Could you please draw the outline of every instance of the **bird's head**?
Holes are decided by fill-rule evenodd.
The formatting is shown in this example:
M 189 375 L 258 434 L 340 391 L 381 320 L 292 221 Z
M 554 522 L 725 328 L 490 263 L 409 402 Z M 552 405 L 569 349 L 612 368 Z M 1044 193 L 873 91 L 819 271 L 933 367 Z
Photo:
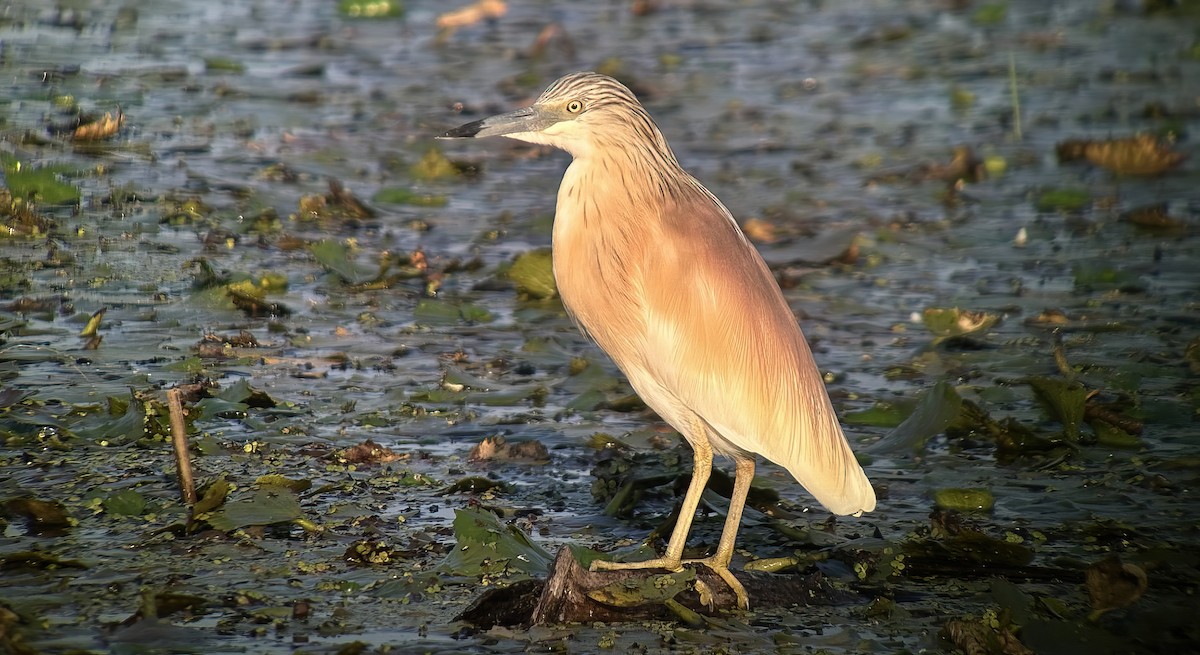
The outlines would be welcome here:
M 562 77 L 545 90 L 531 106 L 469 123 L 448 131 L 439 138 L 475 138 L 502 136 L 533 143 L 553 146 L 567 151 L 577 158 L 587 156 L 600 147 L 627 146 L 643 144 L 666 148 L 666 144 L 647 112 L 628 88 L 611 77 L 593 72 L 579 72 Z

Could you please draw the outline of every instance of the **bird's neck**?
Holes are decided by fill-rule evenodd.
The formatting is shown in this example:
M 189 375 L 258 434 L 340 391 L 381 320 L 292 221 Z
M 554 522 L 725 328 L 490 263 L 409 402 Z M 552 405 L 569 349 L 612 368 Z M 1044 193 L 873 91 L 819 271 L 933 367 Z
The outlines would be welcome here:
M 613 217 L 628 213 L 633 218 L 644 218 L 654 208 L 687 191 L 691 177 L 679 165 L 670 151 L 648 151 L 643 147 L 625 144 L 607 144 L 603 147 L 590 148 L 583 152 L 574 154 L 572 162 L 565 173 L 560 191 L 560 200 L 563 193 L 588 201 Z

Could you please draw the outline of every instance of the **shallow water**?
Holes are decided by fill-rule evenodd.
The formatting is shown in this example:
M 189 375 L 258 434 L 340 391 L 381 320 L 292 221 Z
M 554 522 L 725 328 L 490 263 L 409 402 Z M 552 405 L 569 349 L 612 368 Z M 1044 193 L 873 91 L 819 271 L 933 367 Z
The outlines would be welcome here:
M 780 274 L 842 413 L 915 396 L 943 379 L 998 419 L 1011 417 L 1049 437 L 1059 432 L 1020 379 L 1055 373 L 1051 332 L 1026 321 L 1054 308 L 1070 316 L 1063 349 L 1088 386 L 1118 397 L 1146 427 L 1138 449 L 1085 446 L 1062 465 L 1031 459 L 999 465 L 990 446 L 937 438 L 920 455 L 877 455 L 866 470 L 885 494 L 872 515 L 839 521 L 838 535 L 901 543 L 928 524 L 934 489 L 989 487 L 997 507 L 976 519 L 990 534 L 1031 534 L 1038 566 L 1093 562 L 1112 552 L 1147 569 L 1151 587 L 1142 602 L 1106 616 L 1091 652 L 1167 649 L 1195 632 L 1197 393 L 1185 358 L 1197 335 L 1199 181 L 1192 160 L 1162 177 L 1121 177 L 1083 163 L 1059 164 L 1054 146 L 1067 139 L 1162 134 L 1192 156 L 1200 67 L 1190 9 L 1144 13 L 1135 4 L 1009 2 L 999 20 L 949 2 L 660 3 L 657 11 L 638 17 L 623 3 L 513 3 L 505 17 L 439 38 L 433 24 L 444 4 L 411 3 L 400 20 L 350 20 L 331 2 L 182 3 L 157 0 L 120 7 L 105 2 L 7 3 L 0 14 L 0 150 L 27 167 L 66 165 L 61 181 L 80 190 L 79 206 L 39 207 L 56 223 L 49 233 L 0 240 L 3 299 L 37 299 L 37 309 L 9 306 L 0 363 L 5 389 L 29 395 L 5 409 L 0 451 L 0 501 L 25 496 L 62 502 L 74 523 L 64 536 L 42 536 L 7 514 L 0 555 L 37 549 L 88 567 L 4 571 L 0 597 L 29 622 L 22 629 L 43 653 L 173 644 L 177 650 L 328 651 L 351 642 L 433 652 L 593 649 L 609 627 L 464 634 L 452 620 L 478 589 L 479 580 L 424 581 L 454 543 L 449 521 L 469 498 L 435 491 L 465 475 L 488 475 L 515 485 L 484 504 L 532 513 L 517 522 L 549 551 L 569 542 L 606 549 L 642 539 L 672 507 L 669 493 L 648 497 L 635 520 L 606 518 L 589 491 L 595 454 L 585 443 L 597 431 L 647 446 L 660 426 L 647 413 L 567 409 L 586 390 L 629 393 L 606 358 L 578 334 L 557 303 L 522 300 L 496 274 L 516 254 L 549 244 L 555 190 L 568 156 L 506 142 L 436 143 L 432 137 L 457 124 L 527 103 L 561 73 L 582 69 L 613 70 L 639 93 L 683 163 L 742 220 L 765 218 L 781 238 L 759 248 Z M 244 379 L 280 404 L 196 422 L 208 449 L 194 461 L 203 482 L 223 475 L 244 493 L 267 472 L 314 481 L 300 506 L 331 533 L 313 538 L 298 528 L 271 528 L 250 535 L 176 538 L 160 529 L 183 519 L 166 445 L 97 433 L 107 400 L 200 379 L 228 388 Z M 762 612 L 701 633 L 665 626 L 617 626 L 616 648 L 704 650 L 718 643 L 731 652 L 898 652 L 934 648 L 944 622 L 996 606 L 987 580 L 898 578 L 883 580 L 900 609 L 882 616 L 857 605 Z M 371 279 L 382 256 L 422 251 L 432 271 L 458 260 L 430 299 L 428 274 L 377 289 L 356 288 L 328 271 L 305 244 L 326 239 L 349 246 L 362 279 Z M 254 317 L 236 309 L 221 288 L 197 289 L 195 259 L 233 276 L 285 275 L 287 289 L 267 295 L 291 314 Z M 913 314 L 955 306 L 1001 316 L 970 348 L 938 345 Z M 551 450 L 547 465 L 479 465 L 465 460 L 472 445 L 492 434 L 540 441 Z M 140 634 L 113 626 L 137 611 L 141 589 L 192 595 L 204 602 Z M 326 193 L 332 177 L 378 212 L 362 220 L 311 219 L 300 212 L 301 196 Z M 927 167 L 948 164 L 960 144 L 1003 169 L 950 195 Z M 48 128 L 66 124 L 79 112 L 125 112 L 118 136 L 81 146 Z M 369 438 L 407 455 L 388 467 L 348 467 L 300 447 L 344 448 Z M 859 255 L 851 264 L 811 265 L 810 240 L 842 230 L 857 230 Z M 789 555 L 802 547 L 748 516 L 740 558 Z M 483 169 L 478 176 L 422 180 L 411 169 L 432 148 Z M 355 567 L 341 557 L 352 541 L 384 539 L 407 553 L 389 566 Z M 1062 599 L 1074 618 L 1088 610 L 1087 589 L 1073 580 L 1023 584 L 1030 595 Z M 200 360 L 195 346 L 207 331 L 229 336 L 245 329 L 262 345 Z M 1181 226 L 1153 233 L 1120 219 L 1129 209 L 1162 201 Z M 1080 211 L 1039 211 L 1035 202 L 1044 189 L 1081 188 L 1092 200 Z M 443 207 L 371 202 L 376 192 L 394 187 L 446 198 Z M 776 468 L 763 466 L 761 479 L 800 509 L 812 501 Z M 495 390 L 455 396 L 442 382 L 454 368 L 489 381 Z M 135 489 L 150 505 L 133 517 L 103 510 L 102 499 Z M 103 308 L 99 348 L 84 350 L 86 317 Z M 441 311 L 450 303 L 485 309 L 490 318 L 469 322 Z M 889 430 L 855 425 L 850 440 L 863 449 Z M 696 543 L 715 540 L 721 517 L 697 519 Z M 566 34 L 533 54 L 538 32 L 553 22 Z M 293 619 L 288 606 L 301 597 L 312 602 L 312 618 Z M 591 361 L 588 376 L 567 375 L 575 354 Z M 1088 269 L 1106 269 L 1118 283 L 1084 281 Z M 1064 653 L 1059 635 L 1032 645 Z M 191 216 L 178 207 L 191 198 L 204 206 Z M 1013 115 L 1013 82 L 1020 105 L 1020 136 Z M 404 484 L 416 474 L 438 484 Z

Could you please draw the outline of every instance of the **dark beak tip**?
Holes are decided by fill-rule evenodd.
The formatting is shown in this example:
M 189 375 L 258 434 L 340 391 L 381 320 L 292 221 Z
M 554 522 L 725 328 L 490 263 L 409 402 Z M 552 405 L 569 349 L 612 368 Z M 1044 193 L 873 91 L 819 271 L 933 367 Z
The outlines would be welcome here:
M 482 127 L 483 121 L 475 121 L 455 128 L 448 131 L 436 138 L 443 139 L 471 138 L 476 136 Z

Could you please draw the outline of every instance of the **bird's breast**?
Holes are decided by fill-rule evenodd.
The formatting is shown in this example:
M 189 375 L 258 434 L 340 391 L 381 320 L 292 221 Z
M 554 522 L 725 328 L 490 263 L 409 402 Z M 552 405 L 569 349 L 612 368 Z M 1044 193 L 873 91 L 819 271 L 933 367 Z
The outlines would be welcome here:
M 654 221 L 648 219 L 647 212 L 630 202 L 627 195 L 596 182 L 588 167 L 577 160 L 568 168 L 559 191 L 553 234 L 553 257 L 555 278 L 564 306 L 581 328 L 620 364 L 623 358 L 631 357 L 645 331 L 643 320 L 644 288 L 643 279 L 648 248 L 653 247 Z

